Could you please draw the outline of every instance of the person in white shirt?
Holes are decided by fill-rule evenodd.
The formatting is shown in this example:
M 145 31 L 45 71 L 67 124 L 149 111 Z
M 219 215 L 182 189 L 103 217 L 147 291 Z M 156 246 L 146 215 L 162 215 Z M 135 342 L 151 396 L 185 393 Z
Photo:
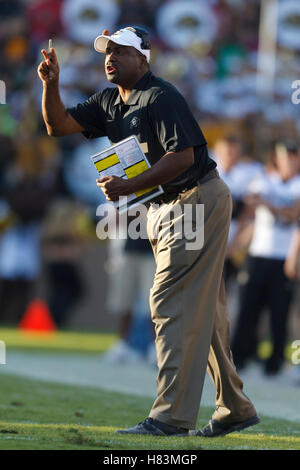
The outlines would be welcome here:
M 219 173 L 228 186 L 232 195 L 233 207 L 224 268 L 224 277 L 226 285 L 228 302 L 232 325 L 234 326 L 236 319 L 238 307 L 238 290 L 237 275 L 247 255 L 247 248 L 251 238 L 252 234 L 253 213 L 249 211 L 243 200 L 248 191 L 249 186 L 254 179 L 264 171 L 263 164 L 248 157 L 249 152 L 244 142 L 240 137 L 233 135 L 227 135 L 217 140 L 214 146 L 213 155 L 217 163 Z
M 265 363 L 264 370 L 268 376 L 279 372 L 284 362 L 284 351 L 287 334 L 287 324 L 288 314 L 293 292 L 293 286 L 284 272 L 284 265 L 300 211 L 300 156 L 297 146 L 286 143 L 276 146 L 274 156 L 275 172 L 267 171 L 253 182 L 250 187 L 251 195 L 246 199 L 246 203 L 255 208 L 254 231 L 245 267 L 239 276 L 243 284 L 241 289 L 240 308 L 231 346 L 235 364 L 239 368 L 243 368 L 251 357 L 256 356 L 257 340 L 256 331 L 263 308 L 267 307 L 270 312 L 270 326 L 273 344 L 273 350 L 271 355 Z

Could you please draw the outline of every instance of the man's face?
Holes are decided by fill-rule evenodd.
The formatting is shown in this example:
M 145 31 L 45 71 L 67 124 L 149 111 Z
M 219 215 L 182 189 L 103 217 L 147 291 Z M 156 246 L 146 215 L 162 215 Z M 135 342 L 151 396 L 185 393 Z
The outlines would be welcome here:
M 105 68 L 106 76 L 109 82 L 124 86 L 134 84 L 142 66 L 144 60 L 142 55 L 135 48 L 128 46 L 122 46 L 109 41 L 106 49 Z

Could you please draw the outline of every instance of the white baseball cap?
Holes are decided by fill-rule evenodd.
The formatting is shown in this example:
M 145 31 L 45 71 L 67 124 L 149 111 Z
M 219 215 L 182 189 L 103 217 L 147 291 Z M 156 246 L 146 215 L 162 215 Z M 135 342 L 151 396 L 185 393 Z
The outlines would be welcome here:
M 101 35 L 96 38 L 94 42 L 94 47 L 97 52 L 101 53 L 105 53 L 108 41 L 111 41 L 117 44 L 124 46 L 129 46 L 133 47 L 143 54 L 146 58 L 148 63 L 150 60 L 150 49 L 143 49 L 142 46 L 143 39 L 135 32 L 135 28 L 127 28 L 121 29 L 111 35 L 112 36 Z

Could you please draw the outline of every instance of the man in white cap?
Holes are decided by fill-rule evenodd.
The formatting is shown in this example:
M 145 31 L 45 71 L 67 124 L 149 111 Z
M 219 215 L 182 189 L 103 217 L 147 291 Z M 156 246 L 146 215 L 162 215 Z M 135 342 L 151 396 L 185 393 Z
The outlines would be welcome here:
M 194 433 L 197 435 L 211 437 L 225 434 L 251 426 L 259 422 L 254 406 L 243 392 L 243 384 L 236 372 L 229 349 L 229 331 L 222 274 L 231 214 L 231 198 L 228 188 L 219 177 L 215 162 L 208 157 L 206 141 L 184 98 L 172 85 L 153 75 L 149 68 L 150 44 L 147 32 L 139 28 L 127 27 L 111 35 L 106 31 L 95 40 L 95 50 L 105 54 L 105 70 L 108 81 L 117 85 L 117 88 L 107 88 L 91 96 L 86 102 L 66 110 L 60 99 L 58 83 L 58 64 L 53 48 L 51 62 L 46 51 L 42 51 L 45 61 L 40 64 L 38 72 L 44 86 L 42 110 L 49 135 L 61 136 L 81 132 L 90 139 L 107 135 L 112 145 L 134 134 L 145 149 L 151 168 L 129 180 L 114 176 L 97 179 L 97 183 L 109 201 L 116 201 L 120 197 L 159 185 L 163 186 L 164 194 L 150 204 L 148 212 L 148 232 L 157 265 L 154 282 L 150 295 L 151 316 L 155 326 L 158 369 L 157 386 L 157 397 L 147 418 L 132 428 L 119 431 L 126 434 L 171 435 L 188 435 L 189 431 L 195 429 L 205 375 L 206 366 L 217 389 L 216 408 L 213 418 L 205 428 Z M 193 209 L 189 221 L 192 227 L 200 231 L 196 208 L 204 204 L 204 246 L 191 250 L 186 250 L 187 237 L 185 233 L 176 234 L 176 229 L 185 221 L 187 205 Z M 166 219 L 174 230 L 166 237 L 163 232 Z M 154 227 L 159 227 L 157 235 Z

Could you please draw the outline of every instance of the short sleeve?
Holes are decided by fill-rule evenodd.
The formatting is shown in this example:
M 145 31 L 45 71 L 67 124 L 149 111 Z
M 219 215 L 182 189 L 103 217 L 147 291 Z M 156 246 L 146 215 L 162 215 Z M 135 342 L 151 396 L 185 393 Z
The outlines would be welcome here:
M 101 106 L 101 93 L 96 93 L 86 100 L 85 102 L 81 103 L 74 107 L 67 109 L 67 112 L 86 130 L 82 132 L 84 136 L 90 139 L 105 136 L 105 125 L 104 127 L 105 117 L 104 112 Z
M 156 134 L 165 152 L 177 152 L 183 150 L 188 147 L 193 147 L 206 145 L 206 141 L 202 132 L 197 122 L 182 95 L 175 90 L 166 90 L 155 97 L 149 109 L 150 115 L 150 120 Z

